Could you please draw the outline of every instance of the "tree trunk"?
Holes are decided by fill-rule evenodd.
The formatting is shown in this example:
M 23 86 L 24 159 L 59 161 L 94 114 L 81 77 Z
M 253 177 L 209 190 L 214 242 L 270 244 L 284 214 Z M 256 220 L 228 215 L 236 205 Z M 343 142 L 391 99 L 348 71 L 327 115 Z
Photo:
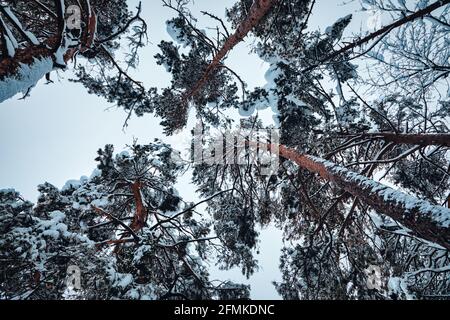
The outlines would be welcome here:
M 446 133 L 430 134 L 407 134 L 385 133 L 365 133 L 361 135 L 361 138 L 377 138 L 382 139 L 388 142 L 391 142 L 399 144 L 408 144 L 422 146 L 438 145 L 443 146 L 450 147 L 450 134 Z
M 245 38 L 252 29 L 259 24 L 261 20 L 279 0 L 254 0 L 248 15 L 244 21 L 239 25 L 234 34 L 229 37 L 228 38 L 220 50 L 213 58 L 202 77 L 189 91 L 187 91 L 183 98 L 185 102 L 186 102 L 199 91 L 205 85 L 213 71 L 219 66 L 221 62 L 230 51 Z

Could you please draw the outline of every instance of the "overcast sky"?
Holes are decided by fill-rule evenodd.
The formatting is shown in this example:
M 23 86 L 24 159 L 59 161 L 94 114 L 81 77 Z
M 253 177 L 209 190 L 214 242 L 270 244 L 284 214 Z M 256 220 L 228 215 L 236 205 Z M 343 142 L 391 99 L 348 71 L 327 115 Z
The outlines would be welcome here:
M 20 95 L 0 104 L 0 188 L 14 188 L 22 193 L 25 198 L 35 202 L 37 195 L 36 185 L 47 181 L 61 188 L 67 180 L 78 179 L 84 175 L 89 176 L 95 167 L 96 151 L 106 144 L 115 144 L 116 151 L 120 151 L 136 137 L 140 143 L 147 143 L 158 137 L 180 148 L 182 139 L 178 137 L 164 137 L 158 120 L 151 115 L 140 118 L 133 117 L 125 131 L 121 130 L 126 116 L 123 110 L 118 109 L 101 98 L 88 94 L 82 85 L 67 82 L 72 72 L 52 73 L 53 84 L 47 85 L 42 81 L 31 92 L 31 96 L 24 100 L 19 100 Z M 162 40 L 172 40 L 166 31 L 165 21 L 174 13 L 169 9 L 163 8 L 159 0 L 143 1 L 143 15 L 149 25 L 149 45 L 141 51 L 141 62 L 135 77 L 144 82 L 147 87 L 153 86 L 164 87 L 170 80 L 169 75 L 163 67 L 156 65 L 154 56 L 158 51 L 157 44 Z M 279 298 L 271 282 L 280 278 L 278 268 L 281 243 L 281 233 L 273 228 L 262 232 L 260 247 L 261 271 L 248 281 L 235 270 L 227 272 L 214 271 L 213 276 L 222 279 L 232 278 L 252 285 L 252 298 L 259 299 Z M 349 30 L 359 31 L 368 17 L 366 13 L 357 13 L 360 7 L 359 1 L 349 1 L 344 6 L 342 0 L 318 0 L 311 20 L 310 29 L 325 28 L 341 17 L 351 13 L 357 14 Z M 268 66 L 249 52 L 250 38 L 236 48 L 225 63 L 238 73 L 251 87 L 265 85 L 264 75 Z M 195 0 L 194 13 L 205 9 L 223 18 L 226 7 L 230 7 L 235 0 Z M 190 177 L 184 177 L 179 185 L 181 195 L 188 201 L 193 201 L 197 198 L 188 182 Z M 198 25 L 211 25 L 211 21 L 201 18 Z M 270 117 L 268 109 L 265 115 Z

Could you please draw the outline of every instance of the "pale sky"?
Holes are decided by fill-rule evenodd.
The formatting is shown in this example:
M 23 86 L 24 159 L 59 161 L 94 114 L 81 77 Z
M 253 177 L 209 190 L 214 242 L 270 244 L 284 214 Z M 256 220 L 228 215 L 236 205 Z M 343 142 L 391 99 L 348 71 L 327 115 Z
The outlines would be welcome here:
M 88 94 L 83 86 L 68 82 L 72 72 L 52 73 L 53 84 L 47 85 L 42 80 L 31 92 L 31 96 L 19 101 L 20 95 L 0 104 L 0 188 L 13 188 L 21 192 L 25 198 L 35 202 L 37 197 L 37 185 L 47 181 L 61 188 L 67 180 L 78 179 L 84 175 L 89 176 L 96 166 L 95 159 L 97 150 L 107 144 L 114 144 L 116 151 L 120 151 L 136 137 L 140 143 L 147 143 L 159 138 L 178 147 L 181 139 L 174 137 L 164 138 L 158 119 L 149 114 L 141 118 L 133 117 L 126 131 L 121 130 L 126 114 L 101 98 Z M 170 80 L 170 76 L 163 67 L 156 64 L 153 57 L 158 51 L 157 44 L 162 40 L 172 40 L 166 31 L 165 21 L 174 13 L 169 9 L 163 8 L 159 0 L 143 1 L 143 16 L 149 24 L 149 45 L 141 51 L 141 63 L 134 77 L 148 86 L 165 87 Z M 224 272 L 213 270 L 213 277 L 224 280 L 230 278 L 236 282 L 243 282 L 252 284 L 252 299 L 274 299 L 279 298 L 271 282 L 280 278 L 278 266 L 281 246 L 281 232 L 271 228 L 261 233 L 261 254 L 257 257 L 261 264 L 261 271 L 248 281 L 235 270 Z M 246 39 L 231 54 L 225 63 L 238 73 L 252 87 L 265 85 L 264 75 L 269 66 L 249 52 L 250 39 Z M 345 6 L 341 0 L 318 0 L 310 24 L 310 29 L 324 29 L 339 18 L 360 9 L 359 1 L 349 1 Z M 233 4 L 236 0 L 195 0 L 194 15 L 201 10 L 206 10 L 224 18 L 225 9 Z M 189 183 L 190 177 L 184 177 L 179 184 L 180 193 L 188 202 L 198 199 Z M 350 30 L 358 31 L 367 18 L 365 13 L 357 13 Z M 203 26 L 212 25 L 211 21 L 201 17 L 198 24 Z

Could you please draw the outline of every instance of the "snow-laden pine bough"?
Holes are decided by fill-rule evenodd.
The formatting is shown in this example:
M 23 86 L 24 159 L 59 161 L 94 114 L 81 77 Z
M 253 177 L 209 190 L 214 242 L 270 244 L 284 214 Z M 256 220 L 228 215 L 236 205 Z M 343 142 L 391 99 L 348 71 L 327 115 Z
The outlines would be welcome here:
M 185 202 L 179 195 L 174 185 L 185 167 L 173 157 L 171 147 L 159 142 L 144 146 L 134 145 L 130 151 L 114 154 L 110 144 L 98 152 L 98 168 L 91 176 L 69 181 L 61 190 L 47 183 L 39 186 L 39 202 L 35 205 L 22 199 L 19 193 L 13 190 L 0 190 L 0 297 L 4 299 L 66 299 L 70 297 L 78 299 L 169 299 L 173 298 L 194 299 L 237 299 L 248 298 L 249 287 L 227 281 L 216 281 L 210 278 L 205 261 L 215 253 L 225 256 L 231 255 L 233 247 L 229 249 L 215 236 L 211 236 L 211 223 L 196 210 L 198 206 L 212 198 L 196 203 Z M 80 269 L 79 289 L 71 291 L 67 281 L 68 271 L 72 266 Z
M 292 161 L 301 167 L 313 173 L 319 174 L 322 178 L 336 185 L 359 199 L 373 208 L 378 212 L 391 218 L 406 227 L 411 235 L 415 236 L 439 245 L 446 249 L 450 250 L 450 210 L 442 206 L 433 205 L 427 201 L 421 200 L 389 187 L 327 160 L 309 155 L 300 153 L 293 149 L 280 145 L 266 145 L 266 148 L 272 152 L 278 152 L 281 157 Z M 257 146 L 264 147 L 264 144 L 254 144 Z
M 345 137 L 359 139 L 382 140 L 388 142 L 392 142 L 398 144 L 406 144 L 420 146 L 429 146 L 434 145 L 441 146 L 450 147 L 450 133 L 422 133 L 418 134 L 412 133 L 405 133 L 383 132 L 372 132 L 370 133 L 362 133 L 351 135 L 345 135 Z
M 221 66 L 223 66 L 222 62 L 226 57 L 254 28 L 258 26 L 265 17 L 276 7 L 278 0 L 254 0 L 246 17 L 238 26 L 235 32 L 227 38 L 222 46 L 213 57 L 209 64 L 202 75 L 194 84 L 191 88 L 184 92 L 180 106 L 180 116 L 176 118 L 176 123 L 172 124 L 180 129 L 186 125 L 187 121 L 187 112 L 189 103 L 202 89 L 208 82 L 216 70 Z M 395 29 L 415 20 L 419 19 L 444 6 L 449 4 L 450 0 L 440 0 L 426 7 L 400 19 L 366 36 L 348 44 L 324 57 L 316 64 L 310 66 L 303 70 L 290 70 L 294 73 L 302 74 L 307 73 L 336 58 L 378 38 L 385 36 Z

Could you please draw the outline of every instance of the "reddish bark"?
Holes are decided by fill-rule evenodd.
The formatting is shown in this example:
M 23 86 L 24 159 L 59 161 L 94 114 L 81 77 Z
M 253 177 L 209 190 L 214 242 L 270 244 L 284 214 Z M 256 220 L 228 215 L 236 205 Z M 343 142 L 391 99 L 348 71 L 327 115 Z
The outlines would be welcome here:
M 450 3 L 450 0 L 439 0 L 429 6 L 422 9 L 412 14 L 394 22 L 366 36 L 351 43 L 332 53 L 319 61 L 319 63 L 311 66 L 301 71 L 301 73 L 309 72 L 320 66 L 322 64 L 328 61 L 332 60 L 342 54 L 361 46 L 366 43 L 373 40 L 378 37 L 384 35 L 388 33 L 394 29 L 399 27 L 407 23 L 423 17 L 429 14 L 435 10 L 440 8 Z
M 90 49 L 95 41 L 97 21 L 97 15 L 92 11 L 87 19 L 88 23 L 88 27 L 86 29 L 83 33 L 81 39 L 81 45 L 77 48 L 72 48 L 68 50 L 64 55 L 64 60 L 66 63 L 72 59 L 78 52 L 83 53 Z
M 56 38 L 52 38 L 43 43 L 45 45 L 39 46 L 33 45 L 23 49 L 16 49 L 15 57 L 11 58 L 7 57 L 2 59 L 0 62 L 0 80 L 13 75 L 17 71 L 21 64 L 30 65 L 34 64 L 34 59 L 53 57 L 53 53 L 47 46 L 47 45 L 51 47 L 57 39 Z
M 42 275 L 41 274 L 38 270 L 34 271 L 33 276 L 33 280 L 32 282 L 33 286 L 38 286 L 40 284 Z
M 15 74 L 21 64 L 32 65 L 35 59 L 46 58 L 50 58 L 55 62 L 54 48 L 59 46 L 61 34 L 47 38 L 41 45 L 31 45 L 25 48 L 16 49 L 16 52 L 13 58 L 7 57 L 0 61 L 0 80 Z M 63 54 L 64 60 L 66 63 L 74 57 L 76 53 L 80 52 L 82 53 L 87 51 L 92 45 L 95 39 L 97 17 L 94 12 L 90 12 L 87 24 L 87 28 L 83 31 L 82 40 L 78 47 L 69 49 Z M 56 66 L 60 68 L 65 66 Z
M 444 207 L 433 205 L 425 201 L 420 201 L 400 192 L 383 185 L 325 160 L 302 154 L 293 149 L 280 145 L 279 147 L 279 155 L 284 158 L 292 161 L 301 167 L 313 173 L 319 174 L 322 178 L 335 184 L 339 187 L 348 192 L 376 210 L 376 211 L 389 217 L 411 230 L 413 235 L 440 245 L 445 248 L 450 250 L 450 230 L 447 225 L 450 219 L 450 210 Z M 266 146 L 272 150 L 276 150 L 275 146 L 271 145 Z
M 120 245 L 125 243 L 129 243 L 134 242 L 134 239 L 118 239 L 116 240 L 110 240 L 99 243 L 96 244 L 97 249 L 100 250 L 103 246 L 114 245 L 117 247 L 114 249 L 114 253 L 118 253 L 120 249 Z

